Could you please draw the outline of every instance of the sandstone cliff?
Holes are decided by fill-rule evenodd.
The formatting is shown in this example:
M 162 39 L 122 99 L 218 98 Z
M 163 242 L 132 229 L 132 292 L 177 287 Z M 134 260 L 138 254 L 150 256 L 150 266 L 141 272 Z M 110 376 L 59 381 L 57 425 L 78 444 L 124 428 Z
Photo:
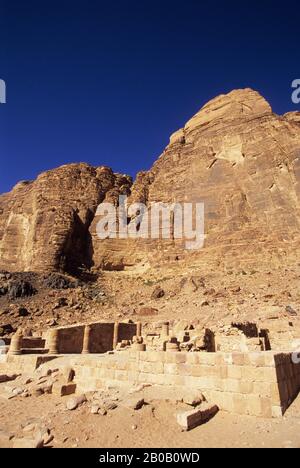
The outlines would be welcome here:
M 0 199 L 0 268 L 6 269 L 10 271 L 41 271 L 62 270 L 73 273 L 81 267 L 90 267 L 93 255 L 90 240 L 89 228 L 98 205 L 107 197 L 114 199 L 120 193 L 127 193 L 131 184 L 131 179 L 127 176 L 115 174 L 108 168 L 104 167 L 94 168 L 86 164 L 70 164 L 42 174 L 33 182 L 22 182 L 16 185 L 11 193 L 2 195 Z
M 84 164 L 69 165 L 43 174 L 33 182 L 18 184 L 11 193 L 0 196 L 0 268 L 11 270 L 62 270 L 74 272 L 79 266 L 112 269 L 121 269 L 128 265 L 147 264 L 192 259 L 207 261 L 207 256 L 222 261 L 226 258 L 235 259 L 259 255 L 267 261 L 274 258 L 280 263 L 290 251 L 297 258 L 299 243 L 300 211 L 300 112 L 292 112 L 282 116 L 276 115 L 263 97 L 251 89 L 243 89 L 219 96 L 208 103 L 181 129 L 171 136 L 170 143 L 149 172 L 139 173 L 132 187 L 130 177 L 115 174 L 106 167 L 94 168 Z M 97 205 L 104 201 L 117 202 L 119 194 L 130 194 L 130 202 L 140 201 L 149 205 L 153 202 L 203 202 L 205 206 L 205 248 L 198 252 L 187 252 L 182 241 L 133 240 L 109 239 L 101 242 L 96 235 L 96 226 L 99 219 L 95 214 Z
M 260 254 L 268 261 L 266 255 L 275 255 L 278 261 L 287 254 L 286 249 L 296 247 L 299 237 L 300 215 L 300 112 L 294 112 L 281 116 L 276 115 L 263 97 L 251 89 L 243 89 L 219 96 L 208 103 L 181 129 L 171 136 L 169 145 L 149 172 L 139 174 L 132 188 L 131 201 L 154 202 L 205 202 L 205 249 L 195 253 L 186 253 L 180 241 L 118 241 L 108 240 L 101 244 L 94 238 L 94 260 L 96 265 L 105 259 L 118 265 L 121 261 L 128 265 L 134 264 L 138 261 L 147 262 L 171 261 L 192 256 L 205 259 L 208 251 L 216 258 L 223 259 L 226 255 L 242 257 L 247 250 L 254 256 Z

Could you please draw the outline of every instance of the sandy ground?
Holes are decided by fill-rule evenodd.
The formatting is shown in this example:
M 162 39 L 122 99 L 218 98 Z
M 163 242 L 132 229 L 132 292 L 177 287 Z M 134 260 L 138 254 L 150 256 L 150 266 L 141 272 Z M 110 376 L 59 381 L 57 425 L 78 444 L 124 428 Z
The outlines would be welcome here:
M 69 448 L 83 447 L 100 448 L 207 448 L 212 447 L 239 448 L 266 448 L 270 447 L 279 448 L 300 448 L 300 395 L 282 419 L 269 420 L 252 417 L 236 416 L 220 412 L 209 422 L 189 432 L 183 432 L 176 422 L 175 415 L 180 406 L 166 402 L 158 402 L 145 406 L 137 412 L 120 406 L 110 412 L 105 416 L 91 414 L 87 404 L 74 411 L 69 411 L 64 408 L 67 397 L 59 398 L 45 395 L 25 399 L 18 398 L 8 401 L 0 398 L 0 447 L 11 447 L 14 439 L 5 443 L 1 439 L 1 432 L 12 434 L 16 437 L 25 436 L 21 427 L 36 421 L 50 428 L 55 440 L 49 445 L 54 448 L 64 447 Z

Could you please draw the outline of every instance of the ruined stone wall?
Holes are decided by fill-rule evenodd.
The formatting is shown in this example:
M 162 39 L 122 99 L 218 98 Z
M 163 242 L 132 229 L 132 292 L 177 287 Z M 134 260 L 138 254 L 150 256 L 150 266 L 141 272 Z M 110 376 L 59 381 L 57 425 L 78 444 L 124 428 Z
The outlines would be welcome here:
M 123 340 L 131 340 L 133 336 L 135 336 L 137 332 L 137 325 L 134 323 L 130 324 L 124 323 L 119 323 L 118 341 L 120 342 Z
M 91 330 L 89 342 L 89 352 L 98 354 L 105 353 L 113 349 L 114 333 L 114 323 L 105 323 L 102 322 L 96 323 L 89 324 Z M 78 325 L 69 327 L 59 328 L 57 329 L 58 335 L 58 348 L 59 354 L 81 354 L 83 347 L 85 325 Z M 118 341 L 127 340 L 131 340 L 136 333 L 136 324 L 120 323 L 119 326 Z M 49 348 L 49 342 L 50 336 L 48 333 L 47 335 L 45 348 Z
M 93 353 L 104 353 L 113 349 L 114 323 L 101 323 L 99 324 L 93 324 L 91 328 L 90 345 L 90 351 Z
M 22 355 L 16 355 L 18 356 L 8 354 L 3 361 L 0 362 L 0 374 L 9 374 L 7 375 L 16 374 L 21 374 L 30 375 L 36 369 L 46 362 L 54 360 L 56 356 L 40 355 L 33 354 L 29 355 L 26 354 Z
M 99 389 L 108 384 L 146 383 L 159 386 L 185 387 L 200 390 L 208 400 L 218 405 L 220 409 L 236 414 L 251 415 L 262 417 L 280 417 L 291 403 L 300 390 L 300 366 L 292 363 L 290 354 L 275 354 L 271 352 L 249 353 L 178 353 L 149 351 L 143 352 L 125 351 L 117 355 L 99 357 L 93 356 L 83 356 L 71 358 L 76 374 L 76 381 L 79 391 L 87 391 Z
M 62 329 L 58 329 L 58 349 L 61 354 L 81 353 L 83 345 L 84 329 L 85 329 L 84 325 L 82 326 L 76 326 Z
M 196 390 L 202 392 L 208 401 L 217 405 L 220 409 L 234 414 L 249 415 L 266 418 L 281 417 L 299 393 L 300 389 L 300 364 L 293 363 L 291 353 L 260 352 L 242 353 L 204 353 L 166 352 L 151 351 L 139 352 L 130 350 L 120 352 L 116 354 L 103 354 L 73 355 L 68 357 L 68 363 L 75 371 L 75 382 L 77 386 L 77 393 L 98 390 L 108 385 L 120 386 L 124 385 L 149 384 L 159 400 L 164 393 L 164 389 L 171 389 L 180 393 L 183 389 Z M 7 355 L 5 362 L 0 362 L 0 374 L 11 373 L 30 374 L 38 367 L 50 360 L 57 360 L 59 366 L 59 357 L 51 356 L 23 355 L 19 356 Z M 62 357 L 64 365 L 66 365 L 65 357 Z
M 45 346 L 45 340 L 41 339 L 43 338 L 28 337 L 24 337 L 22 341 L 22 348 L 28 349 L 32 350 L 30 349 L 44 348 Z

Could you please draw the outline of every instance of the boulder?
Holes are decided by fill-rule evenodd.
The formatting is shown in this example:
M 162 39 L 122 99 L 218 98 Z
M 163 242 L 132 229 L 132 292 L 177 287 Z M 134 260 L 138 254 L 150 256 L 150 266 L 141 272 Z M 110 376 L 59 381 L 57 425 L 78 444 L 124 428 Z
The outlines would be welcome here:
M 80 396 L 75 396 L 68 399 L 66 403 L 66 408 L 71 411 L 76 409 L 80 406 L 87 401 L 86 396 L 84 395 L 78 395 Z

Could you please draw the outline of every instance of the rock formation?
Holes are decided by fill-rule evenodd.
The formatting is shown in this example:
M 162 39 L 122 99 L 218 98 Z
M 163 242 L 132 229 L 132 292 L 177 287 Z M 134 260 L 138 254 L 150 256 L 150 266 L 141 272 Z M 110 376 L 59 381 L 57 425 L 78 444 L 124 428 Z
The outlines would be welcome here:
M 286 255 L 285 249 L 295 244 L 299 238 L 300 216 L 300 112 L 292 112 L 282 116 L 276 115 L 263 97 L 251 89 L 233 91 L 227 95 L 221 95 L 208 103 L 181 129 L 171 136 L 170 143 L 150 171 L 139 174 L 132 188 L 131 202 L 142 201 L 149 205 L 153 202 L 205 202 L 205 249 L 195 253 L 186 253 L 181 241 L 122 241 L 108 240 L 100 244 L 94 237 L 94 260 L 96 265 L 105 258 L 119 266 L 121 260 L 128 265 L 141 261 L 169 261 L 186 257 L 207 258 L 207 253 L 211 252 L 213 257 L 222 259 L 225 255 L 242 257 L 250 248 L 250 256 L 259 255 L 264 259 L 266 254 L 278 257 L 281 245 L 282 255 Z
M 19 183 L 11 193 L 0 196 L 0 268 L 11 270 L 64 270 L 70 272 L 81 266 L 111 269 L 121 269 L 126 266 L 164 261 L 176 261 L 190 258 L 207 261 L 207 255 L 223 261 L 227 257 L 236 259 L 248 254 L 249 258 L 259 255 L 268 262 L 275 257 L 278 261 L 299 245 L 300 211 L 300 112 L 292 112 L 282 116 L 276 115 L 263 97 L 251 89 L 243 89 L 219 96 L 208 103 L 181 129 L 171 136 L 170 143 L 149 172 L 139 173 L 132 187 L 130 177 L 115 174 L 108 168 L 93 168 L 85 164 L 76 164 L 62 167 L 39 176 L 35 182 Z M 96 234 L 96 225 L 99 220 L 95 213 L 98 204 L 104 201 L 113 201 L 116 205 L 119 194 L 130 194 L 129 203 L 142 202 L 150 206 L 151 202 L 203 202 L 205 206 L 205 248 L 200 251 L 190 252 L 184 250 L 183 240 L 119 239 L 99 240 Z
M 12 271 L 43 271 L 62 270 L 73 273 L 81 267 L 90 267 L 92 259 L 92 249 L 90 241 L 89 228 L 98 205 L 106 198 L 111 199 L 117 198 L 120 193 L 127 194 L 131 183 L 130 177 L 113 173 L 109 168 L 104 167 L 94 168 L 86 164 L 71 164 L 43 173 L 33 182 L 22 182 L 16 185 L 11 193 L 0 196 L 0 267 Z

